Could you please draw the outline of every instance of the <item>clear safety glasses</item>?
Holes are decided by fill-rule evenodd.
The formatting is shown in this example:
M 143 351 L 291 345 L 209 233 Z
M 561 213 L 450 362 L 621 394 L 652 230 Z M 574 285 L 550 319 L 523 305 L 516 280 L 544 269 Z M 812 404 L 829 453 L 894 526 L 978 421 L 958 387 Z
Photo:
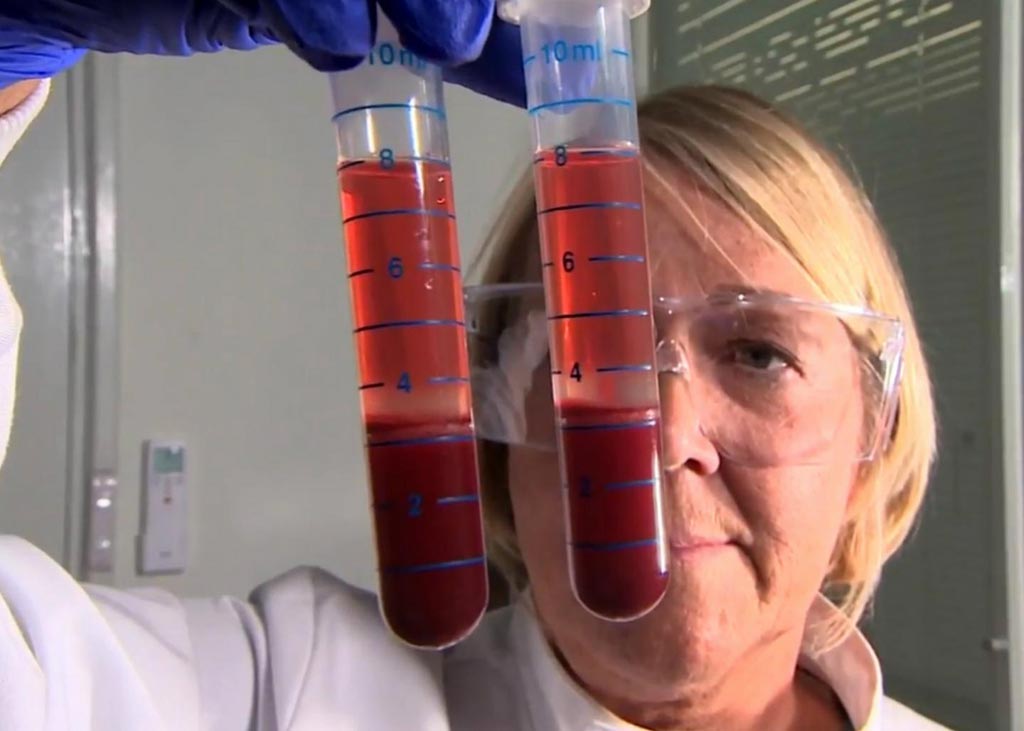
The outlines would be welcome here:
M 856 461 L 870 461 L 885 447 L 893 425 L 905 332 L 899 320 L 856 306 L 806 301 L 784 295 L 758 292 L 729 292 L 697 298 L 655 297 L 654 305 L 663 423 L 667 435 L 678 429 L 698 428 L 727 460 L 750 467 L 833 462 L 841 445 L 857 445 L 851 451 Z M 543 291 L 540 284 L 504 284 L 467 287 L 465 299 L 472 360 L 474 408 L 479 436 L 489 440 L 550 450 L 557 449 L 550 412 L 530 415 L 527 403 L 535 403 L 537 387 L 549 388 L 550 382 L 538 368 L 549 368 Z

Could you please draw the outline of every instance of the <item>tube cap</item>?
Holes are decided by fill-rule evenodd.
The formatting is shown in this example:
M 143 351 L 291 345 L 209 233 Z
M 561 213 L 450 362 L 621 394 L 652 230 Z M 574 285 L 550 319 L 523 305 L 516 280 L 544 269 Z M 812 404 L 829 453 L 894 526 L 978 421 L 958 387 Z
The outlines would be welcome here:
M 506 22 L 518 24 L 523 13 L 532 2 L 536 2 L 539 0 L 498 0 L 497 11 L 500 18 Z M 649 9 L 652 0 L 619 0 L 631 19 L 638 17 Z M 595 0 L 574 0 L 577 2 L 592 2 Z M 559 0 L 563 2 L 572 2 L 573 0 Z

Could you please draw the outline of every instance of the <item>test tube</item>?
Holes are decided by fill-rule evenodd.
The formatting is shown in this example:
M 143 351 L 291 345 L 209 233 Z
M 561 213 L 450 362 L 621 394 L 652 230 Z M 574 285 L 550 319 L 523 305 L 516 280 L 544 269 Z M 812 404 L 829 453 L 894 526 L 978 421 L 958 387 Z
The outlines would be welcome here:
M 648 8 L 645 0 L 510 0 L 498 6 L 503 18 L 521 25 L 528 108 L 535 147 L 533 162 L 556 415 L 571 579 L 577 599 L 594 614 L 610 620 L 630 620 L 646 614 L 661 600 L 668 586 L 668 558 L 663 515 L 660 413 L 649 268 L 630 37 L 630 19 Z
M 461 278 L 441 71 L 404 47 L 386 17 L 380 14 L 376 44 L 359 67 L 330 75 L 338 153 L 337 171 L 377 556 L 381 611 L 392 633 L 415 647 L 439 649 L 454 644 L 471 632 L 487 607 L 488 595 Z

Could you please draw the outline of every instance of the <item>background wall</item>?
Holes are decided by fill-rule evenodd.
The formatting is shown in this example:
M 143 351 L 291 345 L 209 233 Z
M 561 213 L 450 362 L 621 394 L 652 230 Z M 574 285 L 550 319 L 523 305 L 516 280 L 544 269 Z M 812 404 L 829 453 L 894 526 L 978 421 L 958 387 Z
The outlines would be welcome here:
M 114 581 L 117 585 L 158 584 L 182 594 L 246 593 L 256 584 L 299 563 L 317 564 L 365 587 L 376 586 L 343 257 L 334 172 L 335 155 L 327 80 L 281 50 L 268 49 L 244 58 L 232 53 L 186 60 L 125 58 L 120 66 L 118 241 L 120 252 L 121 362 L 119 546 Z M 463 262 L 468 264 L 502 199 L 530 153 L 525 113 L 449 86 L 447 97 Z M 184 439 L 190 453 L 189 564 L 185 574 L 158 578 L 136 576 L 134 539 L 140 524 L 139 492 L 143 439 L 158 437 Z

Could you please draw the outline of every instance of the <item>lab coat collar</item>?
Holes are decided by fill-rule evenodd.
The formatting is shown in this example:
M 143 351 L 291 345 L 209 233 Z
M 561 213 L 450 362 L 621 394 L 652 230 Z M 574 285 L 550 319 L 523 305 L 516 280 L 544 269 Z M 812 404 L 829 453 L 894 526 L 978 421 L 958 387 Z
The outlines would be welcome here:
M 518 654 L 517 663 L 534 728 L 555 731 L 643 731 L 641 728 L 623 720 L 601 706 L 582 690 L 563 668 L 543 635 L 535 616 L 529 594 L 525 593 L 517 600 L 512 621 L 513 646 Z M 858 731 L 878 731 L 882 693 L 881 670 L 876 654 L 856 627 L 838 647 L 814 657 L 805 649 L 812 646 L 819 622 L 840 612 L 824 596 L 818 595 L 808 615 L 799 665 L 832 687 Z

